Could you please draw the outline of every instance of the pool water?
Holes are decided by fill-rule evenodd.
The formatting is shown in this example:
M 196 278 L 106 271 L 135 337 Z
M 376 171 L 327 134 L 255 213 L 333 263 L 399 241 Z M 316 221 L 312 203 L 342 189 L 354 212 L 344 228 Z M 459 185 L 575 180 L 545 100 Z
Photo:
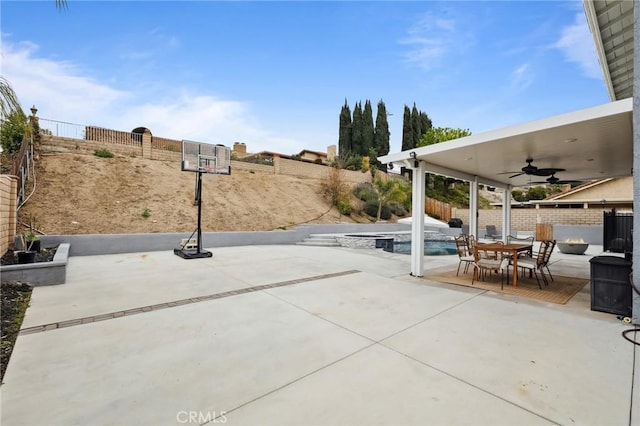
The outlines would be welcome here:
M 458 254 L 454 240 L 436 240 L 430 239 L 428 240 L 424 240 L 424 254 L 429 256 L 442 255 L 453 255 Z M 407 254 L 411 254 L 411 241 L 395 241 L 392 250 L 394 253 Z

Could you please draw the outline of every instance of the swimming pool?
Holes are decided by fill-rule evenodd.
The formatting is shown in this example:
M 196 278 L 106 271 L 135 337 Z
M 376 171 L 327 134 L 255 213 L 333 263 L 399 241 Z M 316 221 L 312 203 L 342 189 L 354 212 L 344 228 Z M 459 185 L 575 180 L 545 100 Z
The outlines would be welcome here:
M 429 256 L 444 255 L 453 255 L 458 254 L 454 240 L 444 239 L 440 240 L 434 239 L 424 239 L 424 254 Z M 391 251 L 395 253 L 406 254 L 411 254 L 411 241 L 394 241 L 393 246 Z

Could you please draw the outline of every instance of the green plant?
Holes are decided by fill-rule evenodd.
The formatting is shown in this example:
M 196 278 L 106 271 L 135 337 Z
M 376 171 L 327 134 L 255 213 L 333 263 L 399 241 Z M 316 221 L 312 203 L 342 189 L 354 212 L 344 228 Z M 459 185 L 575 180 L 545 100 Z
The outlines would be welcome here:
M 337 200 L 336 205 L 337 208 L 341 215 L 349 215 L 353 212 L 353 208 L 350 201 L 348 194 L 340 194 Z
M 25 233 L 20 233 L 18 236 L 20 240 L 22 250 L 26 252 L 32 251 L 33 245 L 36 240 L 37 239 L 29 239 L 29 233 L 27 232 L 23 232 Z
M 141 214 L 144 219 L 149 218 L 151 216 L 151 212 L 150 211 L 148 208 L 145 208 Z
M 369 201 L 374 200 L 377 198 L 372 184 L 368 182 L 364 182 L 356 185 L 353 190 L 353 194 L 359 199 L 366 202 Z
M 113 158 L 114 156 L 114 154 L 110 151 L 106 149 L 102 148 L 104 149 L 95 150 L 94 153 L 95 156 L 103 158 Z
M 388 203 L 392 213 L 392 214 L 397 215 L 395 216 L 402 217 L 407 216 L 408 212 L 401 203 L 395 202 Z
M 392 218 L 392 213 L 390 207 L 386 204 L 380 205 L 377 200 L 370 200 L 365 205 L 364 212 L 369 216 L 376 219 L 388 220 Z
M 28 121 L 26 116 L 21 110 L 17 110 L 10 113 L 2 119 L 0 129 L 0 144 L 3 150 L 12 155 L 20 149 L 23 140 L 28 133 L 29 129 Z
M 378 175 L 373 182 L 373 187 L 377 196 L 378 211 L 377 215 L 377 219 L 382 219 L 388 220 L 391 216 L 391 211 L 387 203 L 394 202 L 402 203 L 406 197 L 406 193 L 402 187 L 401 181 Z M 384 206 L 388 211 L 388 215 L 385 212 L 384 216 L 388 216 L 386 219 L 383 217 L 382 212 Z

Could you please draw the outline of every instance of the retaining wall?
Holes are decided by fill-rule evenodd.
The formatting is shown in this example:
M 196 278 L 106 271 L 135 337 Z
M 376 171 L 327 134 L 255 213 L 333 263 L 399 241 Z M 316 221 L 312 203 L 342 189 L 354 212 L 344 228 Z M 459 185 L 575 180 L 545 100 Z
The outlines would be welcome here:
M 190 237 L 191 233 L 154 233 L 152 234 L 120 234 L 88 235 L 50 235 L 41 237 L 43 246 L 70 243 L 70 256 L 112 254 L 171 250 L 178 248 L 181 240 Z M 202 234 L 204 248 L 209 248 L 250 245 L 294 244 L 308 238 L 311 234 L 373 232 L 382 232 L 405 231 L 410 230 L 410 225 L 400 224 L 320 224 L 300 226 L 292 230 L 282 231 L 213 232 L 206 232 Z

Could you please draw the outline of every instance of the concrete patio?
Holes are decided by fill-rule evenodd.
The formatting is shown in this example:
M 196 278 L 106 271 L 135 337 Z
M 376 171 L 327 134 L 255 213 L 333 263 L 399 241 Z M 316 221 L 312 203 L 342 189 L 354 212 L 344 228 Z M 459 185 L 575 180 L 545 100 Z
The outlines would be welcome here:
M 619 333 L 629 327 L 612 314 L 590 311 L 589 284 L 565 305 L 548 304 L 467 287 L 438 283 L 408 275 L 410 256 L 374 250 L 285 245 L 215 248 L 211 259 L 184 260 L 168 251 L 141 253 L 70 257 L 65 285 L 36 288 L 0 391 L 3 425 L 147 425 L 200 424 L 311 425 L 567 424 L 640 425 L 640 367 L 640 352 Z M 551 270 L 554 275 L 589 277 L 589 258 L 600 253 L 601 247 L 591 245 L 585 257 L 554 252 Z M 451 270 L 457 266 L 458 256 L 434 256 L 425 258 L 425 271 Z

